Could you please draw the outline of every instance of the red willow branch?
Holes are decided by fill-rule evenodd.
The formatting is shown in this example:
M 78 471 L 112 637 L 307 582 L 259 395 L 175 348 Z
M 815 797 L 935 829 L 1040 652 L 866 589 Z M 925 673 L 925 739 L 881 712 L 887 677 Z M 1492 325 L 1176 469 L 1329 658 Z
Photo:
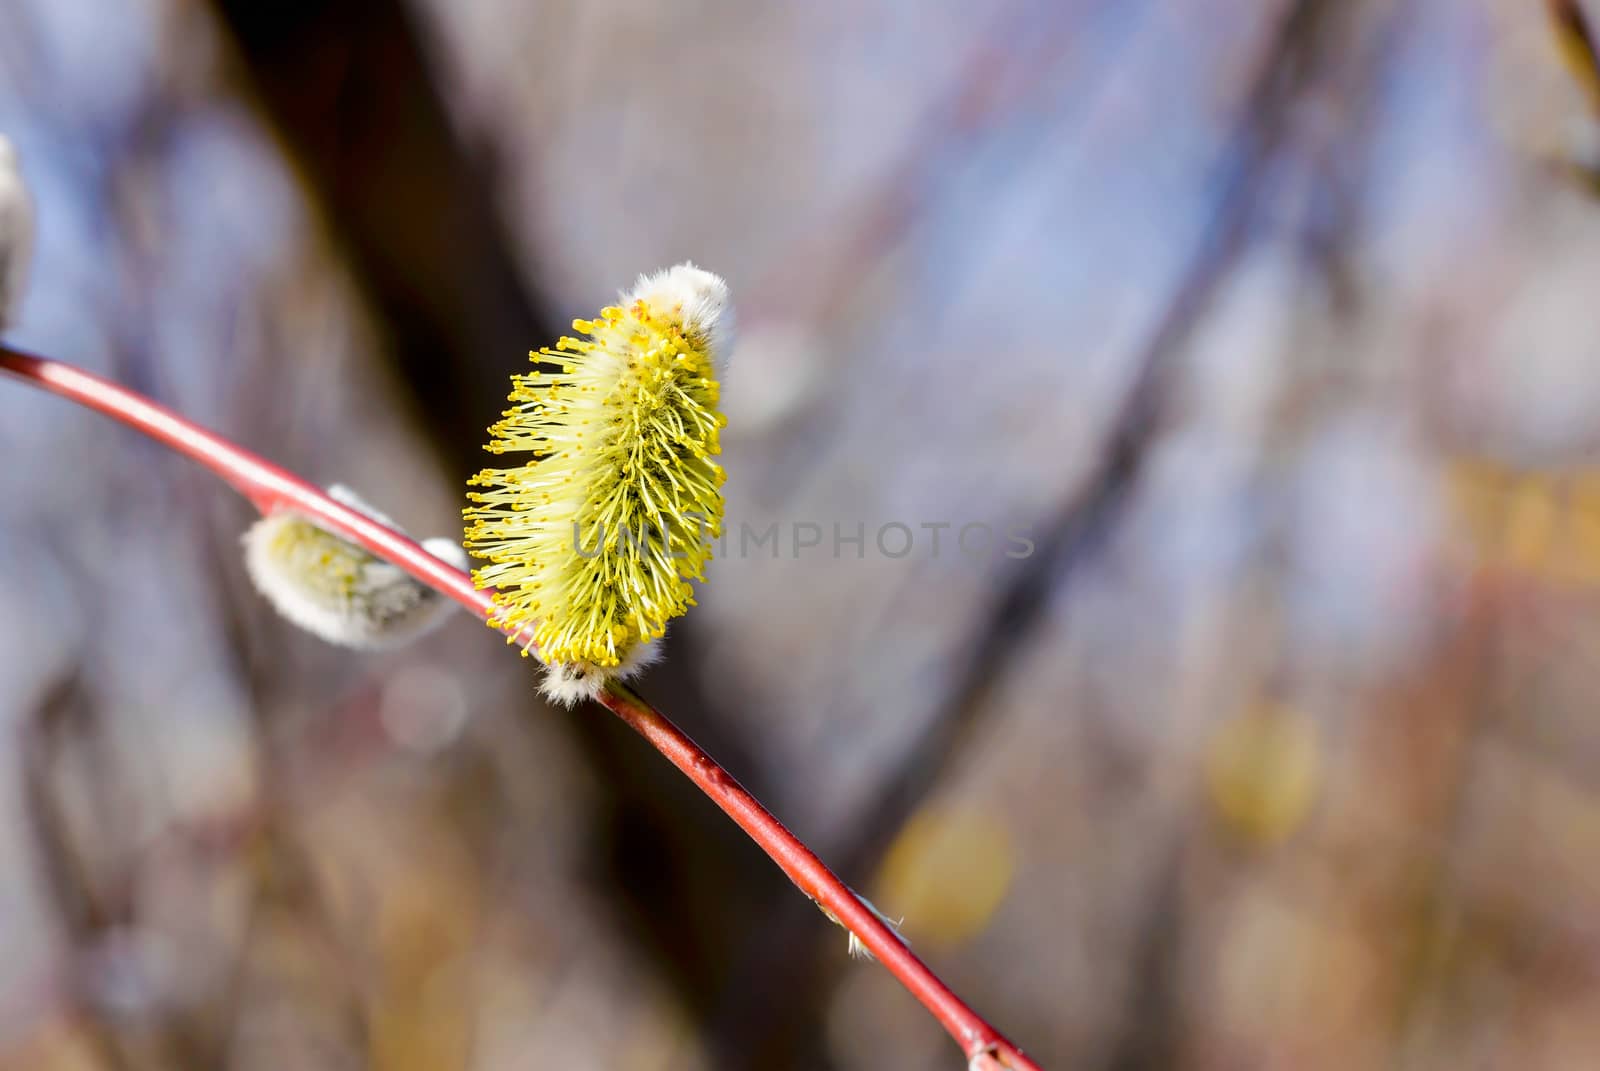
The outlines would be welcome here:
M 691 780 L 776 862 L 803 892 L 857 936 L 873 955 L 925 1006 L 963 1049 L 972 1069 L 1010 1068 L 1016 1071 L 1039 1071 L 1037 1064 L 952 992 L 816 855 L 675 724 L 627 687 L 612 683 L 599 700 Z M 486 621 L 493 620 L 492 590 L 475 588 L 469 575 L 436 558 L 408 537 L 332 499 L 315 486 L 129 390 L 81 369 L 0 346 L 0 370 L 116 419 L 208 467 L 265 514 L 290 509 L 400 567 Z

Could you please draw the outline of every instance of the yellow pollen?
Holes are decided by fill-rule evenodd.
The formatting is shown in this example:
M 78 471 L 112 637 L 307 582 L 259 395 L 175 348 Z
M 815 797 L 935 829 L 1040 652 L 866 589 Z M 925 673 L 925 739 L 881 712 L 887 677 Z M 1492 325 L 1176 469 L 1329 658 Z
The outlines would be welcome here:
M 466 523 L 465 549 L 486 563 L 472 573 L 478 586 L 495 588 L 496 624 L 535 644 L 546 663 L 586 662 L 599 667 L 617 667 L 638 644 L 663 635 L 667 622 L 694 604 L 689 579 L 701 579 L 723 517 L 723 468 L 710 458 L 719 453 L 718 385 L 708 336 L 686 324 L 680 308 L 659 309 L 639 298 L 622 307 L 604 307 L 596 319 L 572 321 L 587 339 L 561 338 L 555 346 L 529 354 L 534 363 L 555 363 L 561 369 L 512 377 L 511 406 L 491 429 L 487 452 L 529 455 L 518 468 L 483 470 L 470 479 Z

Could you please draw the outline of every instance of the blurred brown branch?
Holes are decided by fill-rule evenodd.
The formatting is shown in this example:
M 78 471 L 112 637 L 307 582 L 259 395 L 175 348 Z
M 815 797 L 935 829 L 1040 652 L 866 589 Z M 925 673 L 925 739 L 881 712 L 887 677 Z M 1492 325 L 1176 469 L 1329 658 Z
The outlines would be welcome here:
M 984 617 L 972 625 L 971 642 L 958 646 L 965 656 L 943 701 L 914 741 L 879 778 L 874 794 L 835 850 L 843 873 L 866 876 L 875 870 L 890 842 L 980 731 L 984 720 L 997 709 L 994 693 L 1010 679 L 1012 667 L 1032 650 L 1028 640 L 1073 573 L 1085 567 L 1105 542 L 1137 489 L 1149 448 L 1159 435 L 1179 356 L 1248 246 L 1259 216 L 1268 169 L 1285 135 L 1287 118 L 1328 31 L 1331 0 L 1295 0 L 1268 45 L 1234 131 L 1221 152 L 1221 191 L 1216 211 L 1152 334 L 1130 363 L 1136 371 L 1093 470 L 1045 524 L 1034 553 L 1006 578 Z M 785 965 L 756 983 L 735 987 L 732 1038 L 796 1037 L 820 1010 L 830 988 L 818 978 L 797 982 L 795 963 L 805 963 L 810 971 L 830 975 L 821 956 L 799 952 L 809 940 L 797 914 L 775 907 L 783 921 L 774 930 L 773 944 L 788 951 L 775 955 L 764 947 L 761 963 Z M 1161 918 L 1151 918 L 1146 930 L 1153 935 L 1169 933 Z M 1118 1066 L 1150 1067 L 1150 1060 L 1122 1056 Z M 1146 1014 L 1137 1035 L 1147 1040 L 1156 1036 Z M 1147 979 L 1133 1001 L 1143 1002 L 1157 979 Z M 1160 970 L 1165 958 L 1153 948 L 1144 958 Z M 1153 890 L 1152 911 L 1170 901 L 1160 890 Z M 795 992 L 811 994 L 816 1005 L 791 998 Z M 772 999 L 780 986 L 791 1000 Z
M 1591 22 L 1579 0 L 1547 0 L 1552 26 L 1561 57 L 1584 93 L 1596 115 L 1600 117 L 1600 54 Z
M 374 306 L 381 332 L 428 426 L 436 428 L 458 467 L 483 436 L 484 414 L 500 393 L 504 367 L 524 355 L 534 340 L 555 337 L 554 326 L 528 294 L 494 206 L 492 165 L 483 154 L 470 151 L 453 129 L 406 5 L 390 2 L 296 0 L 266 5 L 240 0 L 215 0 L 213 6 L 229 31 L 255 94 L 300 166 L 334 240 L 342 246 Z
M 101 1002 L 106 981 L 97 976 L 107 947 L 130 934 L 136 921 L 133 900 L 134 874 L 121 872 L 96 873 L 90 861 L 103 865 L 110 854 L 101 846 L 85 851 L 62 798 L 64 793 L 86 798 L 98 836 L 117 838 L 118 774 L 115 761 L 101 735 L 96 708 L 85 698 L 82 681 L 74 676 L 63 681 L 40 704 L 24 732 L 23 800 L 41 875 L 63 930 L 59 982 L 62 1002 L 105 1067 L 118 1071 L 144 1068 L 213 1066 L 225 1041 L 207 1030 L 202 1017 L 173 1012 L 134 1037 L 112 1024 Z
M 286 143 L 334 240 L 342 247 L 369 297 L 419 423 L 452 469 L 463 474 L 478 469 L 486 420 L 502 403 L 505 371 L 537 344 L 560 334 L 529 292 L 494 203 L 494 170 L 488 150 L 468 147 L 452 128 L 413 14 L 404 3 L 345 0 L 268 5 L 215 0 L 256 98 Z M 704 809 L 699 793 L 637 749 L 615 725 L 581 710 L 550 713 L 571 734 L 594 780 L 607 786 L 607 796 L 590 819 L 597 892 L 615 905 L 617 917 L 690 1012 L 705 1012 L 724 980 L 724 962 L 738 943 L 753 902 L 791 895 L 787 886 L 732 827 Z M 702 723 L 695 732 L 730 763 L 753 772 L 751 786 L 762 791 L 757 765 L 733 733 Z M 692 675 L 678 674 L 666 699 L 692 709 L 708 709 L 704 696 L 681 691 L 693 687 Z

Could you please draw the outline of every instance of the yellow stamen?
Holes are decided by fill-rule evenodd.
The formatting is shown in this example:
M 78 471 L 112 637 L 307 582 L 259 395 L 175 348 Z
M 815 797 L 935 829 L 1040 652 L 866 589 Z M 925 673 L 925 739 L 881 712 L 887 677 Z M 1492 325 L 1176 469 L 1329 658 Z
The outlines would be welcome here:
M 587 339 L 567 337 L 529 356 L 537 363 L 560 368 L 513 376 L 509 407 L 490 431 L 489 452 L 531 454 L 519 468 L 483 470 L 470 480 L 465 547 L 486 564 L 473 571 L 477 584 L 496 587 L 497 624 L 532 642 L 546 663 L 618 667 L 638 645 L 663 635 L 667 622 L 693 605 L 688 579 L 703 577 L 713 538 L 721 534 L 723 471 L 713 459 L 720 451 L 715 327 L 689 302 L 633 297 L 622 305 L 603 309 L 597 319 L 573 321 Z

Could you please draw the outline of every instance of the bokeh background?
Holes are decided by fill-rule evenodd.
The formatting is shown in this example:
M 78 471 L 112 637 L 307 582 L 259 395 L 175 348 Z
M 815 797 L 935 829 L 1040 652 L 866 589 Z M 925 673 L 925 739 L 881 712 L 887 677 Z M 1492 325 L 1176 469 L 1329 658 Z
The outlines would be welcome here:
M 691 258 L 730 279 L 743 327 L 725 397 L 731 524 L 867 525 L 868 548 L 728 556 L 642 687 L 886 913 L 956 989 L 1051 1068 L 1592 1068 L 1600 1065 L 1600 464 L 1600 86 L 1580 31 L 1592 0 L 997 0 L 993 3 L 417 0 L 0 0 L 0 118 L 39 200 L 39 256 L 12 342 L 114 376 L 319 482 L 347 482 L 418 535 L 458 533 L 462 482 L 524 356 L 646 271 Z M 960 1066 L 960 1054 L 881 968 L 847 960 L 844 938 L 714 809 L 604 711 L 541 706 L 532 669 L 465 617 L 404 651 L 355 656 L 293 631 L 252 593 L 238 551 L 250 509 L 204 472 L 112 424 L 16 383 L 0 383 L 0 1069 L 913 1069 Z M 956 527 L 1029 525 L 1031 556 L 952 554 Z M 893 522 L 919 535 L 903 559 L 874 552 L 869 534 Z

